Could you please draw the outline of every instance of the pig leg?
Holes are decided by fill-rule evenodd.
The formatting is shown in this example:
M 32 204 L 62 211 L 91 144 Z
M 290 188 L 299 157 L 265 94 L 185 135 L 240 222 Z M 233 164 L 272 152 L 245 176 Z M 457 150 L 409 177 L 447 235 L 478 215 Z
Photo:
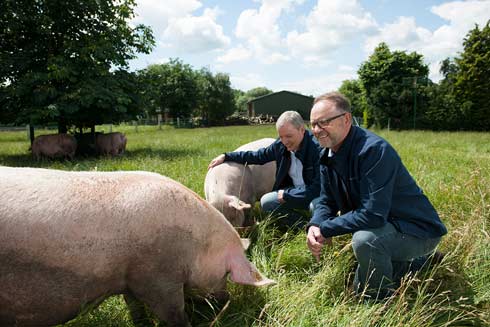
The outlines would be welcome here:
M 159 319 L 167 322 L 168 326 L 177 327 L 191 327 L 187 316 L 184 309 L 184 297 L 183 284 L 181 283 L 159 282 L 161 283 L 148 283 L 143 287 L 145 288 L 135 292 L 140 300 L 148 305 L 148 306 Z

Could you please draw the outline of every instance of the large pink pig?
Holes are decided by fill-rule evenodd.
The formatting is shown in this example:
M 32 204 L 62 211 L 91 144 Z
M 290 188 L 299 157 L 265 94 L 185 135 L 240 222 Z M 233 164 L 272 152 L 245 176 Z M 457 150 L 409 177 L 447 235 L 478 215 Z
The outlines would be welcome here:
M 244 165 L 232 162 L 225 162 L 210 169 L 206 175 L 204 187 L 206 200 L 223 213 L 226 218 L 231 222 L 233 226 L 240 227 L 244 225 L 245 219 L 245 210 L 249 208 L 266 193 L 272 191 L 275 178 L 276 166 L 276 162 L 270 162 L 264 165 Z M 268 146 L 276 140 L 272 138 L 263 138 L 239 147 L 234 151 L 254 151 Z
M 42 157 L 46 157 L 51 159 L 58 158 L 68 158 L 72 159 L 74 158 L 77 146 L 77 142 L 74 136 L 67 134 L 61 133 L 59 134 L 55 134 L 41 135 L 35 138 L 32 144 L 32 153 L 34 157 L 38 160 Z
M 110 155 L 112 156 L 121 155 L 125 152 L 127 140 L 125 134 L 118 132 L 113 132 L 105 134 L 101 133 L 97 133 L 95 136 L 95 148 L 97 153 L 103 155 Z
M 0 326 L 48 326 L 65 322 L 78 314 L 82 306 L 99 302 L 114 294 L 126 294 L 143 302 L 162 320 L 173 326 L 190 326 L 184 310 L 184 287 L 199 290 L 207 294 L 224 291 L 227 273 L 235 283 L 262 286 L 273 282 L 262 276 L 251 262 L 245 256 L 239 236 L 222 214 L 192 191 L 172 180 L 157 174 L 144 172 L 69 172 L 41 169 L 0 167 L 1 190 L 0 195 Z

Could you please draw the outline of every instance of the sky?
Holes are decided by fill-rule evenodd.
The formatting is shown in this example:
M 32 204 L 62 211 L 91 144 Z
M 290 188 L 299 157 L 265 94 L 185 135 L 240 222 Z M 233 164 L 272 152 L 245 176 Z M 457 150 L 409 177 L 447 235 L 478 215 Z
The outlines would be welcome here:
M 143 69 L 149 65 L 166 63 L 171 58 L 178 58 L 195 69 L 207 68 L 214 73 L 227 73 L 230 77 L 232 87 L 244 91 L 257 87 L 265 87 L 274 91 L 286 90 L 314 96 L 338 89 L 344 79 L 357 79 L 357 71 L 361 64 L 366 61 L 380 42 L 386 42 L 392 51 L 398 50 L 422 54 L 425 62 L 430 68 L 430 78 L 437 83 L 441 78 L 439 70 L 441 60 L 450 57 L 457 57 L 463 50 L 462 44 L 466 34 L 478 24 L 482 28 L 490 18 L 490 0 L 445 1 L 431 0 L 202 0 L 136 0 L 136 16 L 130 24 L 144 24 L 152 28 L 157 45 L 149 55 L 140 54 L 137 59 L 130 61 L 130 70 Z

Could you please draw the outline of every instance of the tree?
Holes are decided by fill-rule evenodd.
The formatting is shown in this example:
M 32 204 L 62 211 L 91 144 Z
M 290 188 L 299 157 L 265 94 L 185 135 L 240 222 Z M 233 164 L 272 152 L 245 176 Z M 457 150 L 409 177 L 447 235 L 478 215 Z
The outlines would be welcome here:
M 134 74 L 126 72 L 128 61 L 136 56 L 137 52 L 148 53 L 154 44 L 152 33 L 148 27 L 141 25 L 131 27 L 128 23 L 134 16 L 133 8 L 135 4 L 134 0 L 101 1 L 95 0 L 76 1 L 62 0 L 3 0 L 0 16 L 0 100 L 2 107 L 0 114 L 0 121 L 11 123 L 38 123 L 57 122 L 61 132 L 71 125 L 81 127 L 107 122 L 116 122 L 138 114 L 138 94 L 132 91 L 136 82 Z
M 364 112 L 368 110 L 367 101 L 364 88 L 359 80 L 344 80 L 339 88 L 339 92 L 346 96 L 349 100 L 351 104 L 352 114 L 356 117 L 364 117 Z
M 414 52 L 408 54 L 403 51 L 397 51 L 391 52 L 386 43 L 380 43 L 366 62 L 362 63 L 358 71 L 359 77 L 366 91 L 367 101 L 369 108 L 370 114 L 374 119 L 377 125 L 381 127 L 386 127 L 388 123 L 397 128 L 408 128 L 412 126 L 415 106 L 414 99 L 417 100 L 408 90 L 413 90 L 420 99 L 417 109 L 417 115 L 422 118 L 425 107 L 419 104 L 426 104 L 426 96 L 424 92 L 424 87 L 422 83 L 403 84 L 405 78 L 409 81 L 414 78 L 418 80 L 428 80 L 428 74 L 429 70 L 427 65 L 423 64 L 421 55 Z
M 440 72 L 445 76 L 438 84 L 431 83 L 428 88 L 429 105 L 426 114 L 426 118 L 430 125 L 431 129 L 440 130 L 452 130 L 461 129 L 461 123 L 463 119 L 461 108 L 456 99 L 454 89 L 455 82 L 458 71 L 458 67 L 454 60 L 447 58 L 441 62 Z
M 247 105 L 248 101 L 252 99 L 272 93 L 273 93 L 273 91 L 264 87 L 256 87 L 240 95 L 236 100 L 236 105 L 238 109 L 239 112 L 246 115 L 248 111 Z
M 176 118 L 189 118 L 197 106 L 198 94 L 198 87 L 196 74 L 190 65 L 184 63 L 178 59 L 171 59 L 169 63 L 151 65 L 138 73 L 140 79 L 144 85 L 144 100 L 146 104 L 150 104 L 148 108 L 150 114 L 154 114 L 157 109 L 163 112 L 168 112 L 171 117 Z
M 228 74 L 219 73 L 213 76 L 213 74 L 207 69 L 202 69 L 198 72 L 199 80 L 199 90 L 200 94 L 199 99 L 199 114 L 208 125 L 223 125 L 226 117 L 230 116 L 236 109 L 233 89 L 232 89 Z
M 485 27 L 481 29 L 476 25 L 475 29 L 470 30 L 463 43 L 464 48 L 460 58 L 456 58 L 456 62 L 459 68 L 456 75 L 455 90 L 456 97 L 462 108 L 464 119 L 462 126 L 467 129 L 486 131 L 490 129 L 490 60 L 490 21 L 488 21 Z

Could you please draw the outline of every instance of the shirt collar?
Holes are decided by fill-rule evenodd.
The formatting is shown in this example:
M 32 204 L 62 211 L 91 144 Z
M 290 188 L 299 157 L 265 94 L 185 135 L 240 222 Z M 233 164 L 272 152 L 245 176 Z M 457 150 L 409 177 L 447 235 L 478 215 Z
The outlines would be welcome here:
M 353 144 L 353 142 L 357 129 L 355 126 L 351 126 L 348 134 L 342 143 L 340 147 L 337 152 L 333 152 L 332 149 L 328 148 L 323 149 L 321 155 L 321 162 L 327 165 L 333 164 L 333 161 L 342 160 L 348 157 L 348 155 Z

